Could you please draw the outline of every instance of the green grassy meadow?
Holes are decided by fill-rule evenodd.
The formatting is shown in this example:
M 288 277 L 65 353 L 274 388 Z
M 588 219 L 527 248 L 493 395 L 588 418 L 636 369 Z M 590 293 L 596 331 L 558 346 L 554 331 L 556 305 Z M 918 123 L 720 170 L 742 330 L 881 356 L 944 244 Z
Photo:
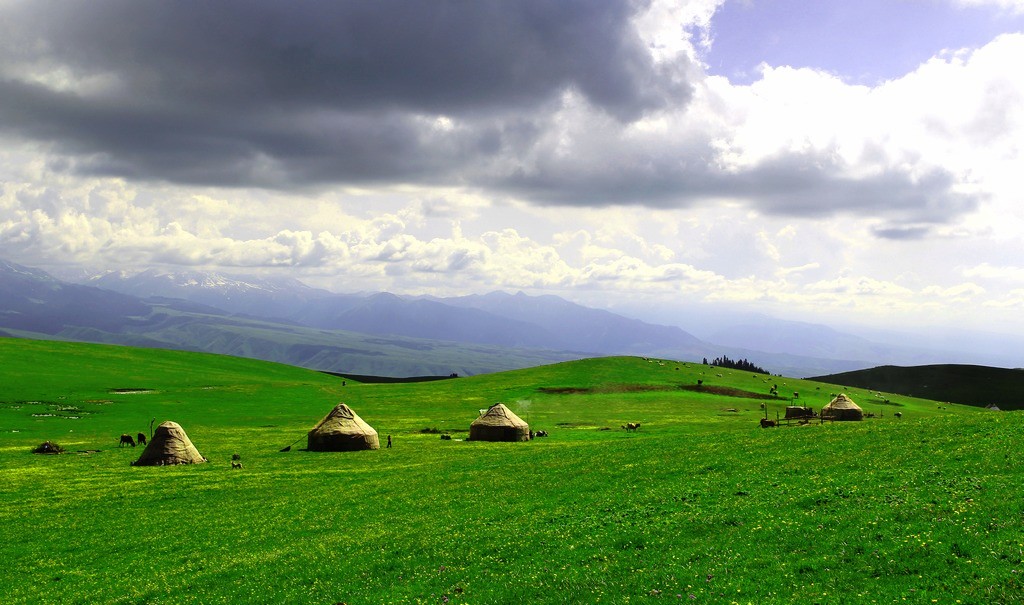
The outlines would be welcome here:
M 853 389 L 845 391 L 874 418 L 859 422 L 760 429 L 763 401 L 772 417 L 790 401 L 768 397 L 769 386 L 817 408 L 827 403 L 835 386 L 667 361 L 608 357 L 424 384 L 361 384 L 289 366 L 213 355 L 0 338 L 0 603 L 662 603 L 1024 603 L 1024 416 Z M 305 433 L 340 400 L 395 443 L 392 449 L 347 453 L 305 453 Z M 152 418 L 178 421 L 210 463 L 183 467 L 131 467 L 142 450 L 117 447 L 120 433 L 148 432 Z M 525 443 L 462 442 L 478 410 L 499 400 L 550 437 Z M 69 451 L 57 457 L 32 454 L 30 449 L 49 438 Z M 244 470 L 229 468 L 233 453 L 240 453 Z M 636 433 L 619 429 L 627 421 L 642 423 Z M 452 442 L 424 429 L 451 432 Z M 278 450 L 302 438 L 288 453 Z

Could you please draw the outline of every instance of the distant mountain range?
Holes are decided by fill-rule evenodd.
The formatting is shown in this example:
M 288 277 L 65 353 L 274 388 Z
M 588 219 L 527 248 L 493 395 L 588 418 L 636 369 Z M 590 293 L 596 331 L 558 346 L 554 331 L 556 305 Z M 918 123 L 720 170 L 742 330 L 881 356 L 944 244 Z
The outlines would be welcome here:
M 499 292 L 450 298 L 396 296 L 388 293 L 339 294 L 308 286 L 296 280 L 230 276 L 215 273 L 149 270 L 139 273 L 109 272 L 69 284 L 37 269 L 0 261 L 0 329 L 10 335 L 102 342 L 204 351 L 259 358 L 329 371 L 390 376 L 477 374 L 589 356 L 632 354 L 696 361 L 723 356 L 748 360 L 775 373 L 793 376 L 823 375 L 887 364 L 909 365 L 953 361 L 945 351 L 883 344 L 816 324 L 783 321 L 763 316 L 740 316 L 701 339 L 679 327 L 659 325 L 580 305 L 555 296 L 532 296 Z
M 287 318 L 297 308 L 307 305 L 316 300 L 328 298 L 339 299 L 344 297 L 310 287 L 297 280 L 287 278 L 271 280 L 254 277 L 239 279 L 213 273 L 187 272 L 165 272 L 151 269 L 140 273 L 110 272 L 90 277 L 84 284 L 140 298 L 160 297 L 186 300 L 236 314 L 243 314 L 258 317 L 274 317 Z
M 328 371 L 385 376 L 418 376 L 485 373 L 538 365 L 580 357 L 576 352 L 521 349 L 349 332 L 315 328 L 284 320 L 263 319 L 251 314 L 235 313 L 200 302 L 167 296 L 139 297 L 96 287 L 63 282 L 42 271 L 0 261 L 0 336 L 67 340 L 201 351 L 262 359 Z M 291 293 L 264 288 L 248 289 L 234 282 L 224 291 L 213 278 L 196 283 L 188 279 L 180 283 L 198 299 L 218 303 L 218 296 L 238 307 L 252 311 L 264 308 L 257 303 L 258 298 L 272 301 L 277 312 L 291 308 L 287 301 Z M 160 294 L 174 294 L 178 291 L 165 289 Z
M 105 330 L 116 329 L 137 317 L 148 314 L 148 306 L 136 297 L 100 290 L 96 288 L 63 282 L 40 270 L 21 266 L 0 260 L 0 326 L 44 334 L 55 335 L 68 326 Z
M 656 326 L 549 297 L 531 303 L 525 295 L 498 294 L 449 302 L 426 298 L 405 298 L 386 293 L 343 295 L 312 288 L 293 280 L 244 279 L 209 273 L 146 271 L 138 274 L 108 273 L 90 278 L 85 284 L 66 283 L 40 270 L 0 260 L 0 335 L 74 340 L 203 351 L 264 359 L 329 371 L 382 376 L 465 375 L 519 368 L 590 356 L 612 354 L 652 354 L 656 350 L 691 359 L 706 353 L 707 346 L 679 328 Z M 540 322 L 520 318 L 531 304 L 540 311 Z
M 533 297 L 496 292 L 487 295 L 444 299 L 421 297 L 401 297 L 388 293 L 344 295 L 311 288 L 294 280 L 276 281 L 187 272 L 163 273 L 151 270 L 139 274 L 109 273 L 89 280 L 90 285 L 127 295 L 184 300 L 209 306 L 229 313 L 282 321 L 324 330 L 342 330 L 382 336 L 394 336 L 515 348 L 573 351 L 585 354 L 655 354 L 660 351 L 690 357 L 707 354 L 710 346 L 677 327 L 659 326 L 578 305 L 554 296 Z

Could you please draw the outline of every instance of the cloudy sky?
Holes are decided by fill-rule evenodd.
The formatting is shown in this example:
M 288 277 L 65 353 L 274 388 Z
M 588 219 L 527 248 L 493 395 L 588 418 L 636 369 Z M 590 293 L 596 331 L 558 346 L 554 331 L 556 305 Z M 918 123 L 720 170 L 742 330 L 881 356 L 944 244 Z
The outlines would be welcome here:
M 965 325 L 1024 333 L 1024 0 L 763 0 L 319 2 L 93 0 L 89 2 L 0 0 L 0 258 L 55 271 L 166 267 L 287 275 L 337 291 L 386 290 L 398 293 L 463 294 L 498 290 L 556 294 L 585 304 L 621 310 L 647 308 L 662 314 L 696 303 L 815 321 Z

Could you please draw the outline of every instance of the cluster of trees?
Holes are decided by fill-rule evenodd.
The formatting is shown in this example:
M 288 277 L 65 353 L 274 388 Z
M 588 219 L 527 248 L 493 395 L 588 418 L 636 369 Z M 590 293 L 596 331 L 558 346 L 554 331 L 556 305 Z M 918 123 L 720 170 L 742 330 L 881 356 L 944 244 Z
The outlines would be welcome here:
M 724 355 L 715 359 L 709 364 L 708 359 L 704 357 L 703 362 L 706 365 L 735 369 L 762 374 L 770 374 L 768 371 L 752 363 L 745 359 L 733 360 Z

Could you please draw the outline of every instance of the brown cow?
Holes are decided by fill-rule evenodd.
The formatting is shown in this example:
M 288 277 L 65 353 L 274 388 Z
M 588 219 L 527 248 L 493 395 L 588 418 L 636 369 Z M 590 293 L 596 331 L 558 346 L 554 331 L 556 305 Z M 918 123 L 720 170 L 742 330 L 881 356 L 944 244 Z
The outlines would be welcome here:
M 127 434 L 122 434 L 120 437 L 119 447 L 123 447 L 124 445 L 129 444 L 135 448 L 136 444 L 131 435 Z

